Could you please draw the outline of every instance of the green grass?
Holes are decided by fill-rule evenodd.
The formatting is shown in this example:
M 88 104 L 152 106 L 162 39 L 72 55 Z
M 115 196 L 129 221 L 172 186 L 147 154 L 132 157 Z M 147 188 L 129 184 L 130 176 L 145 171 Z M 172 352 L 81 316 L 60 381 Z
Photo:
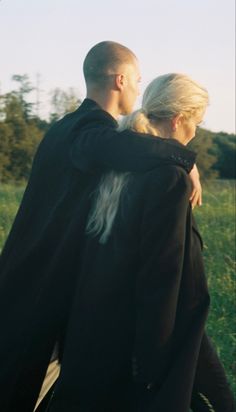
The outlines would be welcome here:
M 235 181 L 218 181 L 203 182 L 204 195 L 202 208 L 193 209 L 204 241 L 204 253 L 205 265 L 211 297 L 211 309 L 207 324 L 208 333 L 211 337 L 215 345 L 226 370 L 227 375 L 234 390 L 236 389 L 236 333 L 235 323 L 236 313 L 235 302 L 236 298 L 235 281 Z M 2 247 L 8 233 L 18 207 L 23 191 L 23 187 L 17 187 L 6 185 L 0 188 L 0 248 Z
M 0 188 L 0 252 L 2 248 L 15 216 L 21 199 L 24 191 L 24 187 L 19 185 L 20 186 L 6 185 L 1 185 Z
M 236 393 L 236 315 L 236 289 L 235 266 L 236 251 L 235 240 L 235 181 L 222 181 L 218 180 L 206 182 L 203 186 L 204 193 L 203 204 L 202 208 L 197 208 L 194 213 L 204 241 L 204 255 L 205 265 L 211 297 L 211 308 L 207 324 L 207 330 L 215 345 L 218 353 L 226 369 L 227 375 L 234 390 Z

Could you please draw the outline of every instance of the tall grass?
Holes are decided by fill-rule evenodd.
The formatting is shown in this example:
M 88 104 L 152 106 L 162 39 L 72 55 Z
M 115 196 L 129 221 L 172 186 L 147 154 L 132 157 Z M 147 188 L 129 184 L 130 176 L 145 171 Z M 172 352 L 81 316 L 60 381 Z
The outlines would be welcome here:
M 204 241 L 204 254 L 205 264 L 209 287 L 211 295 L 211 309 L 207 324 L 207 330 L 213 341 L 224 365 L 230 382 L 234 390 L 236 389 L 236 327 L 235 329 L 236 311 L 235 305 L 236 297 L 235 260 L 236 256 L 235 241 L 235 182 L 215 180 L 203 183 L 204 196 L 203 201 L 203 206 L 194 210 L 195 216 Z M 2 247 L 9 231 L 19 204 L 23 191 L 23 187 L 16 187 L 8 185 L 0 188 L 0 248 Z
M 9 231 L 12 224 L 18 208 L 24 191 L 24 187 L 20 185 L 16 187 L 12 185 L 0 185 L 0 251 L 1 251 Z
M 234 390 L 236 390 L 236 283 L 235 271 L 236 251 L 236 245 L 235 240 L 236 233 L 235 210 L 235 181 L 228 181 L 216 180 L 203 183 L 204 195 L 203 206 L 195 210 L 195 216 L 204 241 L 204 255 L 205 265 L 211 297 L 211 308 L 207 324 L 207 330 L 214 343 L 227 372 L 227 374 Z

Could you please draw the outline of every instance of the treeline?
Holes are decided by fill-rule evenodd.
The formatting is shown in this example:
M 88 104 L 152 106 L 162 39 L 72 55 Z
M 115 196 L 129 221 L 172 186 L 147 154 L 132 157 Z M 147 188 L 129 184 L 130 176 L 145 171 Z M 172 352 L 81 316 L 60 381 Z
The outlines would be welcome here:
M 56 88 L 51 93 L 49 117 L 47 121 L 42 119 L 39 114 L 39 102 L 32 103 L 30 98 L 34 89 L 27 75 L 14 75 L 12 78 L 16 85 L 15 89 L 8 93 L 0 95 L 0 182 L 23 182 L 27 180 L 31 171 L 32 160 L 38 145 L 45 133 L 51 125 L 65 114 L 76 109 L 80 103 L 80 101 L 73 88 L 66 91 Z M 229 179 L 235 178 L 236 135 L 224 133 L 214 133 L 205 129 L 198 129 L 196 137 L 190 147 L 198 153 L 198 158 L 197 162 L 202 178 L 210 178 L 215 177 Z
M 12 79 L 16 85 L 15 89 L 8 93 L 4 94 L 0 94 L 0 182 L 6 183 L 11 182 L 23 182 L 27 180 L 29 176 L 34 155 L 38 145 L 45 133 L 53 123 L 67 113 L 76 109 L 80 102 L 73 88 L 66 91 L 57 88 L 50 92 L 50 97 L 49 118 L 47 121 L 42 119 L 39 114 L 39 102 L 32 103 L 32 94 L 37 95 L 37 91 L 32 85 L 28 75 L 13 75 Z
M 189 148 L 193 150 L 197 153 L 197 164 L 202 178 L 206 179 L 210 178 L 231 179 L 236 179 L 236 135 L 223 132 L 215 133 L 203 128 L 199 128 L 196 134 L 196 138 L 189 144 Z

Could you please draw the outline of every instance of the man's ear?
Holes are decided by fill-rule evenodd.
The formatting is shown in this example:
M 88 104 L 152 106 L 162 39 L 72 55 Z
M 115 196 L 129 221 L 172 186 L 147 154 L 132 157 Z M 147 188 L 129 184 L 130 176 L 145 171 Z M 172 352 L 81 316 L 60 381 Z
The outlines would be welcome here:
M 174 116 L 171 120 L 171 125 L 172 131 L 176 131 L 180 125 L 182 125 L 183 120 L 184 118 L 183 114 L 178 114 Z
M 118 74 L 116 75 L 115 76 L 115 85 L 118 90 L 121 91 L 123 90 L 125 82 L 125 78 L 123 74 Z

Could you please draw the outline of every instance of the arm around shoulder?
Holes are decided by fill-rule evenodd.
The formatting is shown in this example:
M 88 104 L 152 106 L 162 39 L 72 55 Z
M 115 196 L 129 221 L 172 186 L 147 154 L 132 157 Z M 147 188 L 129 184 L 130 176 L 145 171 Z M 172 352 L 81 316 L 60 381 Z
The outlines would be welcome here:
M 71 156 L 72 162 L 76 168 L 86 172 L 97 170 L 104 171 L 108 169 L 113 169 L 119 171 L 144 172 L 155 168 L 161 165 L 166 164 L 180 165 L 188 172 L 192 169 L 196 157 L 195 153 L 189 150 L 178 142 L 171 139 L 163 139 L 149 135 L 146 135 L 127 130 L 120 132 L 116 129 L 115 120 L 111 118 L 105 117 L 103 111 L 97 111 L 93 112 L 93 117 L 88 117 L 87 123 L 85 122 L 78 129 L 77 135 L 73 143 L 71 151 Z

